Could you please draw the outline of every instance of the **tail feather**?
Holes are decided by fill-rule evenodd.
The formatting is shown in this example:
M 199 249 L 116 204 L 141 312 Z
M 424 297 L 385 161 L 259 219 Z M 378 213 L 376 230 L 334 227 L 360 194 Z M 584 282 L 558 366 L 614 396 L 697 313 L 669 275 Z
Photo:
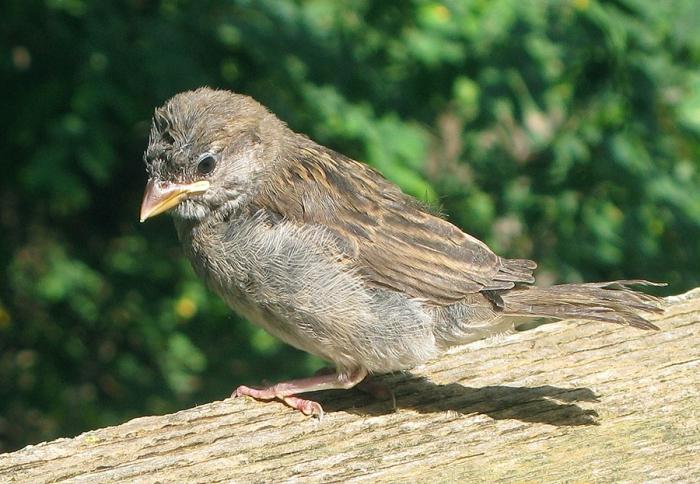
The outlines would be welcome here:
M 501 266 L 497 274 L 494 275 L 493 280 L 498 281 L 525 283 L 531 284 L 536 280 L 532 274 L 537 265 L 534 261 L 523 259 L 501 259 Z
M 505 314 L 521 316 L 547 317 L 558 319 L 581 319 L 608 322 L 636 327 L 643 329 L 660 329 L 643 316 L 663 312 L 661 300 L 657 297 L 636 291 L 627 287 L 632 285 L 643 286 L 662 286 L 666 285 L 642 280 L 620 280 L 607 282 L 576 284 L 565 284 L 546 287 L 521 286 L 502 294 Z

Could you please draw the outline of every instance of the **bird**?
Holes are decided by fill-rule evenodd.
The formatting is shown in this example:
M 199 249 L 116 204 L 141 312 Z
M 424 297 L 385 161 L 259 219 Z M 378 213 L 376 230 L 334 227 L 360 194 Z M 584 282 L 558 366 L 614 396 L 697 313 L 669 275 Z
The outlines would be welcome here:
M 437 357 L 451 347 L 508 332 L 519 318 L 572 319 L 612 323 L 648 330 L 658 329 L 649 319 L 663 310 L 660 299 L 629 287 L 659 285 L 645 280 L 624 280 L 539 287 L 534 284 L 535 261 L 498 257 L 486 244 L 461 230 L 430 207 L 405 193 L 371 166 L 340 154 L 293 130 L 255 99 L 226 90 L 204 87 L 176 94 L 155 110 L 144 158 L 148 178 L 140 210 L 140 222 L 164 212 L 171 212 L 179 241 L 196 274 L 238 314 L 288 344 L 328 361 L 334 368 L 332 372 L 260 387 L 239 386 L 231 395 L 265 401 L 278 400 L 306 415 L 324 416 L 320 403 L 298 395 L 312 391 L 353 388 L 371 375 L 407 370 Z

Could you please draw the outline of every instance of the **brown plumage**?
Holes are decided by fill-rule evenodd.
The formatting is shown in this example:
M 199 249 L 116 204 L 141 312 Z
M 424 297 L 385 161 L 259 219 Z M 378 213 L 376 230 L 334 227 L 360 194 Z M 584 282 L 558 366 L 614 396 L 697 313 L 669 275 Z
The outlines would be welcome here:
M 318 224 L 330 229 L 347 243 L 351 261 L 369 282 L 439 305 L 453 303 L 474 292 L 511 289 L 518 283 L 534 283 L 532 272 L 537 266 L 533 261 L 503 259 L 494 254 L 484 243 L 462 231 L 447 221 L 434 215 L 370 167 L 316 144 L 305 138 L 300 138 L 291 158 L 279 168 L 253 202 L 299 223 Z
M 533 287 L 535 263 L 529 260 L 500 258 L 483 243 L 427 209 L 368 166 L 348 158 L 295 133 L 252 99 L 227 92 L 203 89 L 178 95 L 157 111 L 146 157 L 149 182 L 142 208 L 142 219 L 172 208 L 180 240 L 197 273 L 238 312 L 286 342 L 334 362 L 339 373 L 286 383 L 259 390 L 241 386 L 235 394 L 265 399 L 278 398 L 306 413 L 321 413 L 319 404 L 293 396 L 303 391 L 354 386 L 369 373 L 409 368 L 437 355 L 449 347 L 511 329 L 514 317 L 574 318 L 622 324 L 647 329 L 656 328 L 644 315 L 660 311 L 659 299 L 627 288 L 630 284 L 651 285 L 646 281 L 619 281 L 589 284 L 567 284 L 545 288 Z
M 343 263 L 358 270 L 368 283 L 398 291 L 438 307 L 461 301 L 467 294 L 480 293 L 497 308 L 514 315 L 564 318 L 579 318 L 628 325 L 645 329 L 659 329 L 636 312 L 658 312 L 657 298 L 627 289 L 628 285 L 657 285 L 643 280 L 561 285 L 542 290 L 522 285 L 535 283 L 533 272 L 538 264 L 528 259 L 503 259 L 492 252 L 484 243 L 462 231 L 444 219 L 435 215 L 419 202 L 401 191 L 372 168 L 312 142 L 304 137 L 300 137 L 290 159 L 279 167 L 252 201 L 254 206 L 266 209 L 297 223 L 320 225 L 333 231 L 347 249 Z M 517 285 L 521 284 L 518 290 L 507 292 Z

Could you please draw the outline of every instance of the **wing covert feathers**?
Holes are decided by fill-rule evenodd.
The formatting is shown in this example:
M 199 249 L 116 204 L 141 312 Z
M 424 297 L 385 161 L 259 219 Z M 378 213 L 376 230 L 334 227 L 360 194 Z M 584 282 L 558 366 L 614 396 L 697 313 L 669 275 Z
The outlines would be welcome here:
M 495 254 L 481 241 L 465 233 L 449 222 L 429 212 L 416 200 L 402 192 L 370 167 L 302 138 L 295 157 L 277 169 L 265 191 L 258 196 L 258 205 L 275 211 L 285 218 L 309 224 L 318 224 L 330 231 L 341 241 L 339 245 L 347 248 L 349 262 L 369 283 L 399 291 L 432 304 L 443 305 L 459 301 L 469 294 L 485 290 L 494 291 L 511 289 L 517 284 L 534 282 L 532 272 L 537 265 L 530 260 L 505 260 Z
M 294 155 L 276 167 L 253 202 L 254 207 L 273 211 L 284 219 L 322 227 L 335 237 L 343 252 L 343 261 L 364 277 L 367 283 L 395 290 L 434 305 L 449 305 L 464 299 L 467 295 L 479 292 L 499 310 L 506 314 L 564 319 L 575 318 L 617 323 L 648 329 L 657 327 L 636 313 L 659 313 L 660 299 L 629 289 L 629 285 L 658 285 L 647 281 L 631 280 L 584 284 L 566 284 L 543 288 L 531 286 L 536 262 L 524 259 L 504 259 L 496 255 L 481 241 L 465 233 L 449 222 L 435 215 L 369 167 L 299 136 L 296 148 L 285 151 Z

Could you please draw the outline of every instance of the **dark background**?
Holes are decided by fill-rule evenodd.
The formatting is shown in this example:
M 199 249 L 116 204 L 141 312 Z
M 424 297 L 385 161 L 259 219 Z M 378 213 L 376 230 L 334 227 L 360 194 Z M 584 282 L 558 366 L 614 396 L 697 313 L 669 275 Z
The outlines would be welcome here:
M 208 85 L 250 94 L 268 106 L 293 128 L 350 156 L 369 162 L 414 196 L 438 204 L 453 222 L 489 243 L 500 255 L 538 259 L 540 283 L 643 277 L 670 283 L 665 293 L 678 293 L 699 285 L 700 239 L 700 29 L 700 12 L 695 1 L 590 0 L 372 1 L 151 1 L 16 0 L 2 2 L 0 60 L 2 99 L 0 222 L 0 451 L 123 421 L 139 415 L 169 412 L 229 395 L 235 385 L 309 374 L 322 363 L 287 347 L 238 318 L 201 286 L 182 257 L 168 216 L 139 225 L 137 215 L 145 180 L 142 159 L 153 109 L 178 91 Z

